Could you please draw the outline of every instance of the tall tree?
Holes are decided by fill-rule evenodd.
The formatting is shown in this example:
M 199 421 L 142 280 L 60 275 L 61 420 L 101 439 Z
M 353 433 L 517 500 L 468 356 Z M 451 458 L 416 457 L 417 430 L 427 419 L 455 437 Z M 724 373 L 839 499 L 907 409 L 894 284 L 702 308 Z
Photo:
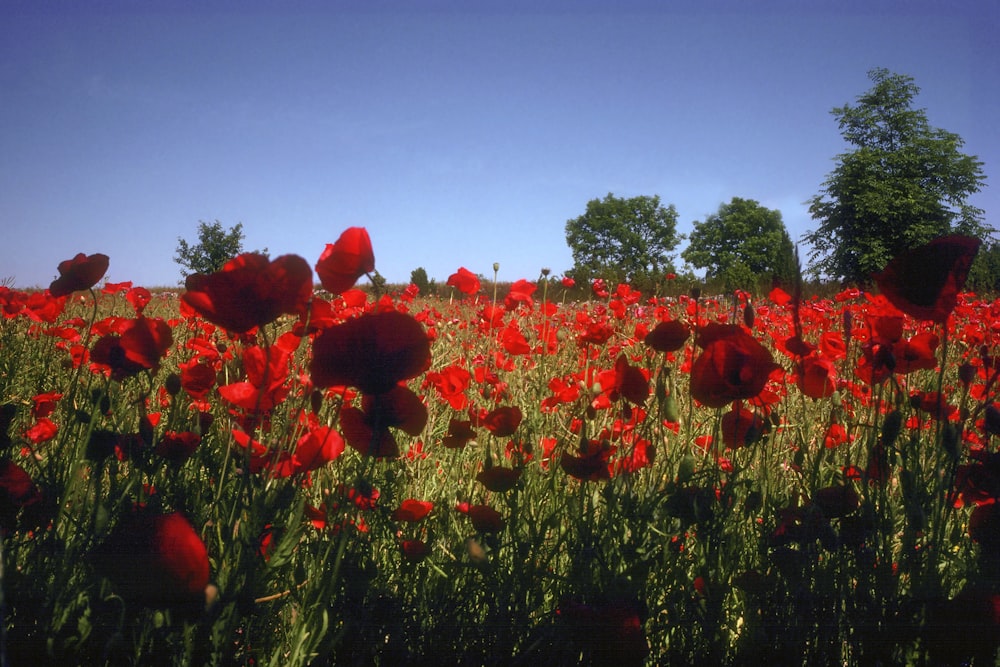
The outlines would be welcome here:
M 187 270 L 181 272 L 186 276 L 193 273 L 207 274 L 220 270 L 226 262 L 241 253 L 244 236 L 242 223 L 238 223 L 227 231 L 223 227 L 222 223 L 217 220 L 211 223 L 199 220 L 198 233 L 198 242 L 193 244 L 179 237 L 174 261 Z
M 853 149 L 838 156 L 838 164 L 825 181 L 820 192 L 810 200 L 810 213 L 820 226 L 803 237 L 812 247 L 810 254 L 812 272 L 856 284 L 869 284 L 871 273 L 879 270 L 897 253 L 953 231 L 983 238 L 988 234 L 982 222 L 983 211 L 969 204 L 967 198 L 980 190 L 985 180 L 981 161 L 960 151 L 964 143 L 958 135 L 930 126 L 924 110 L 911 107 L 919 89 L 910 77 L 879 68 L 868 72 L 874 87 L 858 98 L 856 106 L 847 105 L 833 110 L 842 134 Z
M 779 211 L 768 209 L 754 200 L 735 197 L 729 202 L 721 204 L 717 212 L 706 217 L 704 222 L 694 221 L 688 245 L 680 256 L 694 267 L 706 269 L 706 277 L 723 280 L 727 289 L 753 290 L 764 277 L 788 284 L 795 276 L 794 248 Z
M 658 196 L 640 196 L 629 198 L 619 198 L 610 193 L 603 199 L 589 200 L 585 214 L 566 222 L 566 238 L 574 259 L 574 266 L 570 273 L 577 280 L 587 281 L 597 277 L 617 281 L 640 281 L 657 280 L 664 274 L 673 270 L 673 257 L 670 253 L 682 238 L 676 233 L 677 213 L 674 205 L 662 206 Z

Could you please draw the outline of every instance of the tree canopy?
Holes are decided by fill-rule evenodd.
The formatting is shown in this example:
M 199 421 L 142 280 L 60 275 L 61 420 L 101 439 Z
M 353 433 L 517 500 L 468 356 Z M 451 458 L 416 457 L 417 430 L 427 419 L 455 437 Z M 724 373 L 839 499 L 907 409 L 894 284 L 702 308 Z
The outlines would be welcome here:
M 586 281 L 596 278 L 617 281 L 637 281 L 658 280 L 663 274 L 673 271 L 673 257 L 670 253 L 682 238 L 676 233 L 677 211 L 673 205 L 663 206 L 658 196 L 640 196 L 629 198 L 619 198 L 610 193 L 603 199 L 589 200 L 585 214 L 566 222 L 566 237 L 575 263 L 569 274 L 578 281 Z
M 196 273 L 206 274 L 215 272 L 221 269 L 227 261 L 243 252 L 242 244 L 245 237 L 242 223 L 238 223 L 227 231 L 224 230 L 222 223 L 217 220 L 211 223 L 199 220 L 198 233 L 198 242 L 193 245 L 179 236 L 174 261 L 187 270 L 182 272 L 185 276 Z
M 874 87 L 859 97 L 855 106 L 848 105 L 832 110 L 843 136 L 853 149 L 837 157 L 837 165 L 824 182 L 821 191 L 810 200 L 810 213 L 820 226 L 803 237 L 812 247 L 810 255 L 812 273 L 860 285 L 868 284 L 872 273 L 881 269 L 896 254 L 953 231 L 982 238 L 988 234 L 982 223 L 983 211 L 969 204 L 967 197 L 980 190 L 985 180 L 981 161 L 960 151 L 964 143 L 958 135 L 930 126 L 925 111 L 911 106 L 919 90 L 911 77 L 879 68 L 868 72 Z
M 779 210 L 769 210 L 754 200 L 735 197 L 729 202 L 721 204 L 717 212 L 706 217 L 703 222 L 694 221 L 688 247 L 680 254 L 682 258 L 696 268 L 706 269 L 706 278 L 722 279 L 727 289 L 754 290 L 763 278 L 771 278 L 787 284 L 794 279 L 796 266 L 793 246 Z

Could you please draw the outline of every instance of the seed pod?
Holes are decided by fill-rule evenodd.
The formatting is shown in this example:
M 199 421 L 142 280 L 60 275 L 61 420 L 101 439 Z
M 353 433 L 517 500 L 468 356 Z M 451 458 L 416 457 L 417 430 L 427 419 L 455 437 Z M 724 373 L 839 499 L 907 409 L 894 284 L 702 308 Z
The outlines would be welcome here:
M 745 325 L 749 328 L 753 329 L 755 322 L 755 312 L 752 304 L 748 301 L 745 306 L 743 312 L 743 317 Z

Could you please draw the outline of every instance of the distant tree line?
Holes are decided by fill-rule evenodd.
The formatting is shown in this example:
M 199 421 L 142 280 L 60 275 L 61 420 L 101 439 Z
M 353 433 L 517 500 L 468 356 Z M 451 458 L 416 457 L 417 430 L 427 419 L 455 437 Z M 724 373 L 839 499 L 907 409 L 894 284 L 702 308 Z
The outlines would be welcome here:
M 1000 244 L 984 221 L 984 211 L 969 204 L 969 198 L 986 184 L 981 160 L 960 151 L 965 142 L 956 134 L 930 126 L 924 110 L 912 108 L 919 90 L 912 78 L 879 68 L 868 72 L 873 87 L 852 104 L 831 111 L 850 150 L 838 156 L 836 166 L 809 202 L 811 216 L 819 225 L 801 238 L 810 246 L 808 273 L 813 280 L 869 287 L 874 273 L 900 252 L 953 232 L 977 237 L 984 242 L 969 277 L 968 287 L 982 291 L 1000 291 Z M 602 200 L 591 200 L 583 214 L 566 222 L 566 238 L 575 262 L 570 274 L 578 280 L 606 279 L 654 282 L 658 273 L 675 271 L 673 251 L 684 237 L 676 232 L 677 214 L 673 205 L 661 205 L 659 196 L 622 198 L 609 194 Z M 682 259 L 691 267 L 705 270 L 705 278 L 724 289 L 751 289 L 772 283 L 789 283 L 799 272 L 795 249 L 778 211 L 767 209 L 754 200 L 735 197 L 701 222 L 696 220 Z

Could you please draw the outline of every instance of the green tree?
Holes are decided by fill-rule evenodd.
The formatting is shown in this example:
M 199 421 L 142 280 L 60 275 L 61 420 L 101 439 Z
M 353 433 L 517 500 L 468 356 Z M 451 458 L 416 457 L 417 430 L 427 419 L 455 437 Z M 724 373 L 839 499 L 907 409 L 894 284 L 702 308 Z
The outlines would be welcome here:
M 664 273 L 673 271 L 673 257 L 670 253 L 682 238 L 676 233 L 677 213 L 673 205 L 661 206 L 659 196 L 639 196 L 631 198 L 619 198 L 610 193 L 603 199 L 589 200 L 585 214 L 566 222 L 566 237 L 573 256 L 574 266 L 569 273 L 578 281 L 588 281 L 598 277 L 613 281 L 647 282 L 659 280 Z
M 1000 294 L 1000 241 L 990 240 L 981 246 L 971 268 L 965 288 L 985 295 L 994 296 Z
M 179 236 L 174 261 L 183 267 L 182 274 L 186 276 L 195 273 L 210 273 L 220 270 L 227 261 L 243 252 L 243 245 L 244 236 L 242 223 L 238 223 L 227 231 L 224 230 L 222 223 L 217 220 L 211 223 L 199 220 L 198 233 L 198 242 L 192 245 Z
M 980 190 L 985 180 L 981 161 L 958 150 L 965 144 L 958 135 L 930 126 L 924 110 L 911 108 L 919 89 L 910 77 L 879 68 L 868 72 L 874 87 L 858 98 L 856 106 L 847 105 L 833 110 L 843 136 L 853 150 L 839 155 L 835 169 L 829 174 L 820 192 L 810 200 L 810 213 L 820 226 L 803 237 L 811 246 L 811 272 L 861 285 L 869 284 L 872 272 L 880 270 L 897 253 L 952 231 L 983 237 L 987 233 L 982 223 L 983 211 L 968 204 L 967 197 Z
M 417 287 L 421 295 L 430 295 L 430 282 L 426 271 L 423 267 L 419 267 L 411 271 L 410 283 Z
M 786 284 L 794 279 L 796 270 L 794 248 L 779 211 L 767 209 L 754 200 L 734 197 L 729 203 L 721 204 L 717 212 L 706 217 L 704 222 L 694 221 L 688 247 L 681 254 L 682 258 L 696 268 L 706 269 L 706 278 L 723 280 L 727 289 L 754 290 L 763 278 L 775 279 Z

